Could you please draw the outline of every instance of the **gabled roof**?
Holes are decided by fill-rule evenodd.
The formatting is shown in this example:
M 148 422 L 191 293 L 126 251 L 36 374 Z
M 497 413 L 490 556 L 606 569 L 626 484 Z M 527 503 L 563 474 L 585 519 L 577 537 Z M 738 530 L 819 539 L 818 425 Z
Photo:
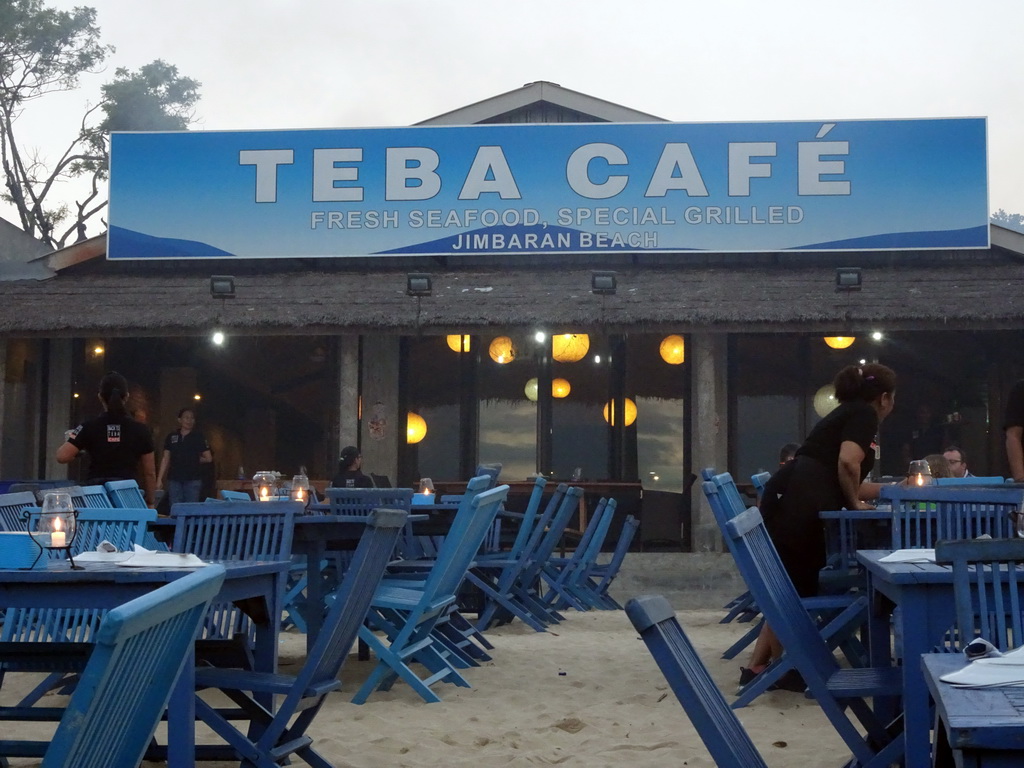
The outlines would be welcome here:
M 554 82 L 538 81 L 526 84 L 522 87 L 451 111 L 417 123 L 417 125 L 463 125 L 500 122 L 665 122 L 665 119 L 562 87 Z M 545 105 L 556 108 L 553 112 L 544 110 Z M 535 119 L 546 115 L 549 119 Z

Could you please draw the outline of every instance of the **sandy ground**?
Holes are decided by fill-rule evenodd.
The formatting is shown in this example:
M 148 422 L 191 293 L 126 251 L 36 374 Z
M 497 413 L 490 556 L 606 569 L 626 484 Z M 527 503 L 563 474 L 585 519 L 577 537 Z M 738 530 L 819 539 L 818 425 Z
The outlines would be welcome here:
M 343 670 L 344 692 L 333 695 L 312 727 L 317 749 L 339 768 L 400 768 L 404 766 L 651 766 L 714 766 L 702 743 L 623 611 L 569 612 L 564 623 L 545 633 L 537 633 L 518 622 L 487 632 L 495 647 L 492 661 L 465 672 L 472 689 L 438 684 L 442 703 L 426 704 L 401 682 L 388 693 L 374 693 L 365 705 L 357 706 L 348 700 L 372 667 L 372 662 L 359 662 L 353 654 Z M 793 768 L 841 764 L 848 753 L 814 702 L 800 694 L 781 691 L 768 693 L 737 713 L 769 766 Z M 716 607 L 680 610 L 679 619 L 729 700 L 735 687 L 740 661 L 722 661 L 720 652 L 750 626 L 746 624 L 718 624 L 723 612 Z M 304 637 L 288 633 L 282 637 L 282 671 L 302 662 Z M 38 677 L 9 674 L 0 692 L 0 703 L 9 704 Z M 38 765 L 35 760 L 11 760 L 12 767 Z M 200 741 L 217 739 L 207 732 L 200 732 Z

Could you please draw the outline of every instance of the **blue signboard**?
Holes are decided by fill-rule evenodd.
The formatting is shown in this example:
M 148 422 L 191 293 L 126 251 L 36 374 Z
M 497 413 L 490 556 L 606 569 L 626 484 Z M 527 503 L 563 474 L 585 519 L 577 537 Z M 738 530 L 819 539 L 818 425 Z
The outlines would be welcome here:
M 108 252 L 110 259 L 335 257 L 458 254 L 547 254 L 613 252 L 732 252 L 984 248 L 989 247 L 985 118 L 704 124 L 656 123 L 526 124 L 357 129 L 225 132 L 116 133 L 112 136 Z

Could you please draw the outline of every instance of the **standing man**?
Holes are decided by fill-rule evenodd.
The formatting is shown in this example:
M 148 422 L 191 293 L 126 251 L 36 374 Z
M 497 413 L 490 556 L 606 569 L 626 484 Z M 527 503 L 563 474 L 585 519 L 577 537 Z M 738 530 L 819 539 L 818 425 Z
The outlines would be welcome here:
M 973 477 L 972 473 L 969 472 L 964 450 L 955 445 L 951 445 L 944 450 L 943 455 L 949 465 L 951 476 L 956 478 Z
M 1011 476 L 1015 482 L 1024 482 L 1024 436 L 1024 379 L 1020 379 L 1013 385 L 1008 396 L 1004 422 L 1006 452 Z
M 166 436 L 157 481 L 157 488 L 161 489 L 167 481 L 168 502 L 172 506 L 180 502 L 199 502 L 202 484 L 202 476 L 201 465 L 212 463 L 212 454 L 208 444 L 202 433 L 195 429 L 196 420 L 194 411 L 189 408 L 182 408 L 178 413 L 177 420 L 180 428 Z

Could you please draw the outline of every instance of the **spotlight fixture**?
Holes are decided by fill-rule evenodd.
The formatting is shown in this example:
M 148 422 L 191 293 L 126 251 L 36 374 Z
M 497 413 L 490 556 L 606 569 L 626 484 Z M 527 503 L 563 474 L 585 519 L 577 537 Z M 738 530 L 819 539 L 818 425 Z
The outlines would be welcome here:
M 605 295 L 613 295 L 616 293 L 617 283 L 616 273 L 609 271 L 594 271 L 592 274 L 591 289 L 594 294 Z
M 407 276 L 407 295 L 416 297 L 429 296 L 432 294 L 432 284 L 431 275 L 424 273 L 409 273 Z
M 861 268 L 856 267 L 841 267 L 836 269 L 836 292 L 848 292 L 861 290 L 862 280 Z
M 215 298 L 223 299 L 235 297 L 235 288 L 234 277 L 226 275 L 216 275 L 210 277 L 210 294 Z

